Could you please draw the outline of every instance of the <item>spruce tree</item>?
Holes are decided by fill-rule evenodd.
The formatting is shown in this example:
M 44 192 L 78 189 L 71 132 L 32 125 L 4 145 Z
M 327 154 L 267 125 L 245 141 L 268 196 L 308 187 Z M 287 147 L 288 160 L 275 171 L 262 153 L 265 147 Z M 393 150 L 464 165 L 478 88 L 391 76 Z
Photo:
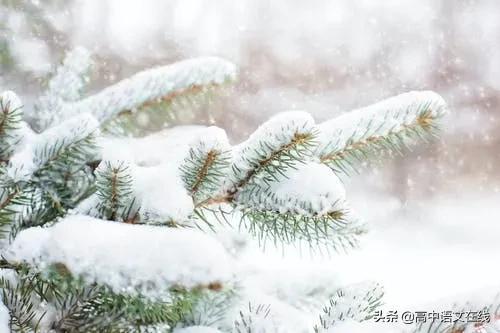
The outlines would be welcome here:
M 313 255 L 331 251 L 345 251 L 357 246 L 366 226 L 349 207 L 342 179 L 354 174 L 364 162 L 396 153 L 435 136 L 447 106 L 438 94 L 427 91 L 406 93 L 321 123 L 316 123 L 309 113 L 295 111 L 278 114 L 264 123 L 246 140 L 231 146 L 224 130 L 216 127 L 187 127 L 165 131 L 180 118 L 196 121 L 199 113 L 188 114 L 188 108 L 202 105 L 237 78 L 237 68 L 228 61 L 217 58 L 193 59 L 141 72 L 90 96 L 84 96 L 92 56 L 78 48 L 69 53 L 48 83 L 47 89 L 34 106 L 34 118 L 29 124 L 24 121 L 22 103 L 15 93 L 8 91 L 0 95 L 0 229 L 1 233 L 0 318 L 0 332 L 206 332 L 279 332 L 273 321 L 273 309 L 263 304 L 242 304 L 236 266 L 237 241 L 229 248 L 217 240 L 218 233 L 230 228 L 251 234 L 263 246 L 307 246 Z M 370 320 L 383 302 L 383 289 L 377 282 L 336 289 L 308 332 L 335 332 L 340 322 Z

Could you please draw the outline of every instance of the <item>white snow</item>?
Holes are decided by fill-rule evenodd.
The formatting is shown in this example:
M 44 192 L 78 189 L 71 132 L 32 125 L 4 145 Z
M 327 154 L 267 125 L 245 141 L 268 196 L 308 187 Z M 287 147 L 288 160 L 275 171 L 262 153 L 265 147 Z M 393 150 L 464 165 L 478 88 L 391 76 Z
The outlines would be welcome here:
M 8 310 L 2 302 L 0 300 L 0 332 L 4 332 L 6 333 L 10 331 L 9 327 L 9 323 L 10 319 L 9 312 Z
M 250 135 L 248 139 L 233 148 L 233 158 L 231 168 L 233 172 L 230 178 L 232 183 L 228 186 L 234 186 L 240 180 L 245 177 L 248 172 L 256 167 L 260 161 L 268 157 L 280 147 L 290 142 L 296 134 L 307 134 L 315 131 L 314 122 L 312 117 L 309 113 L 301 111 L 284 112 L 272 117 L 261 125 Z
M 114 161 L 126 161 L 130 166 L 130 170 L 133 181 L 132 187 L 134 196 L 141 204 L 141 215 L 144 220 L 153 222 L 173 220 L 177 222 L 186 221 L 193 211 L 194 207 L 192 198 L 184 186 L 179 168 L 189 153 L 190 148 L 208 152 L 213 149 L 220 151 L 230 151 L 230 146 L 225 131 L 217 127 L 209 127 L 193 126 L 176 128 L 159 132 L 142 138 L 100 138 L 99 144 L 104 159 Z M 81 209 L 88 211 L 88 201 Z
M 174 285 L 181 285 L 189 288 L 214 282 L 225 282 L 232 278 L 231 262 L 222 245 L 200 231 L 182 228 L 171 228 L 142 225 L 132 225 L 121 223 L 104 221 L 81 215 L 73 215 L 65 218 L 53 226 L 46 228 L 37 227 L 24 230 L 16 238 L 6 252 L 6 259 L 14 261 L 23 261 L 37 266 L 42 269 L 53 263 L 63 263 L 74 274 L 83 277 L 88 283 L 95 282 L 107 285 L 117 292 L 132 292 L 139 291 L 152 297 L 157 296 Z
M 159 165 L 147 167 L 133 166 L 130 168 L 133 181 L 133 191 L 134 195 L 139 201 L 141 205 L 141 220 L 148 221 L 167 221 L 172 220 L 176 222 L 184 222 L 192 212 L 194 208 L 193 201 L 185 188 L 179 173 L 178 166 L 171 163 L 164 163 Z
M 193 139 L 191 139 L 190 147 L 207 153 L 212 150 L 224 152 L 230 150 L 231 148 L 226 132 L 222 129 L 218 127 L 214 126 L 206 127 L 195 134 Z
M 9 111 L 10 110 L 14 110 L 18 109 L 22 107 L 22 104 L 20 99 L 17 95 L 17 94 L 12 91 L 4 91 L 0 96 L 0 101 L 2 102 L 2 106 L 4 107 L 8 106 Z
M 320 144 L 317 150 L 318 154 L 335 152 L 341 150 L 347 146 L 351 141 L 356 142 L 375 136 L 384 136 L 392 132 L 398 132 L 404 126 L 414 123 L 419 113 L 423 110 L 428 110 L 432 118 L 440 118 L 446 113 L 446 105 L 442 97 L 431 91 L 413 91 L 392 97 L 372 105 L 349 112 L 325 122 L 319 125 L 320 131 L 319 140 Z
M 58 67 L 56 73 L 49 82 L 49 91 L 65 101 L 75 101 L 81 97 L 82 90 L 86 83 L 85 74 L 89 71 L 92 64 L 91 54 L 84 47 L 77 47 L 67 53 L 62 65 Z
M 342 183 L 336 174 L 329 168 L 323 164 L 315 162 L 306 162 L 308 163 L 298 165 L 296 169 L 290 169 L 282 180 L 276 182 L 270 185 L 272 196 L 261 195 L 259 196 L 249 196 L 245 198 L 256 205 L 266 209 L 284 212 L 292 212 L 308 216 L 313 215 L 323 215 L 329 212 L 340 209 L 344 206 L 346 197 L 346 192 Z
M 96 119 L 91 115 L 87 113 L 82 113 L 59 124 L 50 128 L 38 135 L 33 135 L 30 141 L 26 141 L 24 148 L 15 154 L 10 160 L 8 171 L 8 175 L 15 181 L 27 180 L 35 172 L 58 154 L 60 150 L 86 138 L 94 133 L 98 134 L 99 125 Z M 50 149 L 58 146 L 59 149 Z
M 59 66 L 54 74 L 49 80 L 47 89 L 43 95 L 39 98 L 36 104 L 37 120 L 43 129 L 61 122 L 76 114 L 68 113 L 66 114 L 62 112 L 64 103 L 73 102 L 81 98 L 84 88 L 88 81 L 88 73 L 93 63 L 89 51 L 82 47 L 77 47 L 67 53 L 61 66 Z
M 220 333 L 222 332 L 218 330 L 210 327 L 204 326 L 193 326 L 189 327 L 183 328 L 178 328 L 174 330 L 174 333 Z
M 100 199 L 98 195 L 94 192 L 93 194 L 83 200 L 77 204 L 77 206 L 69 212 L 70 214 L 81 215 L 87 215 L 93 217 L 99 217 L 100 213 L 98 208 L 99 208 Z
M 153 166 L 168 162 L 179 165 L 186 156 L 189 150 L 190 144 L 197 141 L 207 129 L 205 126 L 179 126 L 171 129 L 164 130 L 141 138 L 129 138 L 99 137 L 98 141 L 103 157 L 108 160 L 125 161 L 141 166 Z
M 23 106 L 18 96 L 13 91 L 5 91 L 0 94 L 0 118 L 3 124 L 4 118 L 12 119 L 12 123 L 18 123 L 14 126 L 6 129 L 4 123 L 0 132 L 0 158 L 5 159 L 9 157 L 15 151 L 19 149 L 19 142 L 22 141 L 24 132 L 25 124 L 22 120 L 23 112 Z
M 386 325 L 375 323 L 368 321 L 363 322 L 359 322 L 352 320 L 345 320 L 338 323 L 326 330 L 319 332 L 332 333 L 402 333 L 402 330 L 398 329 L 395 329 L 389 325 Z
M 384 295 L 383 288 L 378 283 L 370 282 L 365 282 L 363 283 L 350 285 L 339 290 L 331 297 L 331 301 L 335 302 L 335 307 L 327 314 L 322 314 L 323 319 L 328 323 L 332 324 L 343 319 L 348 318 L 358 321 L 362 321 L 369 315 L 370 303 L 374 303 Z
M 203 86 L 213 84 L 221 84 L 227 81 L 231 81 L 236 78 L 237 72 L 235 65 L 223 59 L 215 57 L 206 57 L 202 58 L 195 58 L 160 67 L 154 68 L 140 72 L 109 87 L 96 94 L 77 102 L 65 104 L 63 112 L 74 115 L 83 112 L 90 112 L 101 121 L 108 119 L 119 112 L 126 110 L 133 110 L 148 101 L 153 101 L 182 90 L 195 86 Z

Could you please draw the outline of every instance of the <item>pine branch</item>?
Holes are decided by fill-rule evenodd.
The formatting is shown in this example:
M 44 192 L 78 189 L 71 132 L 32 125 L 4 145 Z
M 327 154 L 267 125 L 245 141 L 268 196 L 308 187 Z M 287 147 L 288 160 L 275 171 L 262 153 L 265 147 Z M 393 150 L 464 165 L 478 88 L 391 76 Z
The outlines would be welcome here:
M 64 209 L 74 208 L 81 198 L 86 196 L 93 186 L 94 179 L 91 171 L 86 162 L 93 160 L 96 149 L 97 151 L 94 134 L 90 135 L 81 139 L 68 144 L 64 140 L 56 142 L 52 145 L 46 146 L 37 153 L 44 157 L 39 160 L 45 159 L 46 163 L 33 174 L 32 182 L 42 189 L 48 202 L 51 202 L 52 206 L 58 206 Z
M 293 243 L 297 241 L 308 242 L 310 246 L 329 245 L 335 250 L 346 249 L 357 246 L 357 237 L 364 231 L 357 223 L 346 219 L 348 215 L 344 204 L 345 198 L 345 190 L 335 174 L 329 169 L 320 164 L 307 162 L 315 145 L 315 130 L 308 117 L 301 113 L 286 113 L 275 117 L 263 125 L 245 142 L 238 146 L 231 166 L 230 185 L 222 194 L 214 195 L 196 203 L 195 215 L 210 226 L 209 214 L 218 219 L 226 219 L 227 213 L 222 209 L 213 207 L 228 204 L 236 209 L 236 213 L 242 212 L 241 223 L 264 244 L 269 239 L 276 243 Z M 313 182 L 322 182 L 330 187 L 324 191 L 312 194 L 304 197 L 303 193 L 289 193 L 291 187 L 298 186 L 304 177 Z M 235 218 L 233 214 L 229 213 L 229 219 Z
M 85 48 L 77 47 L 66 54 L 62 63 L 48 82 L 48 88 L 35 105 L 36 124 L 38 130 L 44 130 L 52 125 L 68 118 L 68 115 L 63 113 L 64 104 L 70 102 L 74 102 L 80 99 L 84 88 L 87 82 L 92 62 L 89 52 Z
M 337 290 L 336 294 L 331 298 L 328 306 L 324 308 L 323 313 L 320 317 L 320 326 L 315 327 L 315 333 L 324 332 L 331 327 L 338 321 L 343 321 L 350 319 L 357 321 L 363 321 L 371 319 L 375 314 L 376 310 L 382 305 L 382 298 L 384 294 L 382 287 L 376 283 L 365 283 L 351 286 Z
M 143 136 L 149 133 L 159 131 L 173 125 L 189 124 L 195 122 L 200 122 L 200 115 L 205 122 L 209 123 L 212 117 L 209 107 L 216 97 L 224 94 L 232 79 L 220 84 L 194 85 L 187 88 L 176 91 L 154 100 L 149 100 L 138 106 L 132 109 L 119 112 L 116 116 L 104 122 L 103 128 L 106 133 L 122 136 L 124 135 Z
M 129 207 L 132 200 L 132 178 L 129 172 L 129 168 L 124 162 L 112 163 L 108 161 L 103 161 L 96 170 L 96 181 L 97 195 L 100 201 L 98 208 L 102 218 L 114 221 L 122 220 L 126 220 L 125 211 Z
M 225 194 L 205 199 L 196 205 L 201 207 L 223 203 L 233 203 L 244 204 L 244 202 L 238 202 L 237 197 L 241 190 L 249 186 L 255 186 L 260 187 L 263 183 L 268 185 L 272 182 L 277 180 L 290 168 L 294 168 L 297 163 L 302 163 L 310 152 L 314 144 L 315 133 L 295 133 L 289 142 L 280 145 L 276 148 L 272 149 L 271 145 L 265 142 L 260 142 L 260 146 L 263 151 L 255 150 L 248 155 L 252 155 L 252 161 L 248 161 L 254 165 L 245 172 L 243 177 L 235 176 L 239 179 Z M 234 174 L 241 174 L 243 170 L 239 168 L 238 164 L 232 163 L 231 168 Z
M 302 112 L 284 112 L 273 117 L 260 126 L 247 140 L 235 147 L 233 153 L 234 157 L 231 166 L 229 195 L 233 195 L 241 189 L 250 184 L 267 184 L 281 178 L 284 172 L 309 158 L 312 154 L 312 149 L 316 144 L 315 139 L 317 134 L 313 119 L 309 114 Z
M 437 134 L 439 120 L 445 113 L 445 104 L 441 97 L 433 93 L 427 92 L 414 92 L 397 96 L 365 108 L 353 111 L 320 125 L 321 134 L 320 139 L 321 143 L 316 153 L 322 163 L 324 163 L 337 172 L 349 174 L 353 170 L 357 170 L 358 165 L 371 158 L 380 158 L 380 154 L 384 152 L 391 152 L 402 153 L 403 149 L 408 148 L 421 140 L 426 141 Z
M 196 301 L 188 312 L 183 316 L 182 321 L 183 326 L 203 326 L 216 327 L 222 325 L 224 321 L 227 312 L 233 304 L 233 300 L 236 295 L 234 290 L 230 289 L 226 289 L 222 290 L 201 290 L 198 294 Z
M 70 167 L 75 167 L 80 168 L 88 162 L 93 160 L 93 156 L 96 152 L 94 137 L 98 128 L 97 120 L 88 114 L 82 114 L 58 125 L 50 128 L 37 136 L 21 151 L 15 154 L 11 159 L 7 171 L 8 176 L 16 183 L 29 181 L 33 177 L 43 180 L 49 181 L 54 175 L 51 173 L 57 173 Z
M 260 304 L 256 306 L 252 306 L 250 302 L 247 310 L 239 312 L 239 317 L 234 323 L 234 329 L 235 333 L 259 333 L 264 331 L 267 325 L 265 323 L 271 311 L 271 309 L 269 305 Z
M 45 314 L 37 309 L 37 305 L 34 301 L 32 296 L 36 288 L 36 283 L 30 276 L 21 276 L 16 282 L 12 282 L 4 277 L 0 277 L 0 287 L 2 300 L 5 306 L 9 309 L 10 319 L 9 326 L 12 332 L 18 332 L 22 333 L 27 332 L 41 332 L 39 329 L 39 325 Z
M 182 321 L 185 315 L 190 312 L 193 305 L 198 299 L 197 293 L 180 290 L 172 290 L 168 299 L 160 301 L 153 300 L 139 295 L 135 296 L 124 294 L 117 294 L 106 288 L 94 286 L 90 288 L 86 287 L 79 287 L 75 289 L 65 291 L 62 299 L 62 304 L 57 305 L 61 312 L 60 318 L 53 326 L 57 332 L 125 332 L 136 331 L 140 332 L 156 325 L 172 328 Z
M 2 257 L 0 257 L 0 269 L 5 269 L 17 271 L 21 271 L 26 269 L 26 265 L 25 265 L 21 263 L 13 262 L 9 261 Z
M 82 193 L 86 192 L 90 186 L 86 164 L 96 152 L 93 134 L 96 127 L 94 120 L 84 115 L 70 120 L 48 130 L 37 136 L 33 145 L 13 155 L 8 166 L 1 169 L 3 195 L 0 199 L 0 229 L 4 235 L 8 233 L 11 239 L 16 235 L 18 231 L 27 227 L 44 224 L 65 213 L 68 208 L 72 208 Z
M 13 188 L 3 190 L 2 202 L 0 204 L 0 239 L 6 239 L 11 242 L 23 225 L 23 212 L 30 208 L 32 201 L 32 193 L 31 188 L 26 189 L 17 187 Z
M 290 141 L 280 146 L 276 149 L 268 156 L 266 149 L 259 150 L 255 149 L 254 153 L 257 157 L 257 165 L 253 168 L 247 171 L 246 175 L 235 185 L 234 194 L 239 189 L 256 182 L 255 177 L 267 184 L 278 179 L 279 175 L 282 175 L 289 168 L 293 168 L 296 164 L 301 162 L 308 154 L 313 146 L 313 141 L 315 137 L 313 132 L 307 133 L 295 133 Z M 261 142 L 261 149 L 268 145 L 266 142 Z M 237 166 L 233 165 L 233 168 L 238 168 Z
M 451 320 L 435 319 L 436 320 L 429 319 L 425 321 L 414 325 L 414 328 L 410 331 L 413 333 L 460 333 L 472 331 L 485 332 L 496 332 L 500 318 L 500 294 L 497 294 L 492 303 L 488 305 L 479 307 L 475 304 L 467 303 L 462 306 L 454 305 L 452 310 L 447 310 L 437 314 L 442 317 L 446 316 Z M 457 313 L 464 313 L 463 321 L 454 319 Z
M 221 86 L 236 79 L 236 70 L 234 65 L 222 59 L 208 57 L 188 60 L 166 66 L 145 70 L 115 84 L 96 94 L 76 102 L 64 104 L 62 113 L 66 114 L 70 117 L 83 112 L 91 112 L 100 122 L 105 123 L 105 127 L 108 131 L 117 132 L 120 128 L 125 127 L 132 129 L 129 125 L 134 124 L 135 131 L 142 132 L 145 128 L 154 127 L 163 127 L 165 122 L 165 112 L 161 112 L 162 108 L 171 109 L 179 100 L 190 101 L 191 97 L 197 94 L 201 94 L 205 96 L 216 87 Z M 121 117 L 127 118 L 122 121 L 113 122 L 112 118 Z M 144 124 L 142 129 L 140 123 Z
M 200 297 L 200 290 L 188 290 L 181 288 L 172 288 L 169 294 L 158 300 L 135 294 L 117 294 L 107 287 L 93 284 L 87 286 L 82 279 L 72 277 L 68 269 L 62 264 L 55 264 L 48 267 L 43 273 L 37 272 L 25 264 L 21 264 L 0 259 L 0 268 L 16 270 L 18 277 L 14 285 L 8 280 L 0 278 L 0 289 L 13 300 L 5 303 L 14 314 L 13 319 L 20 332 L 38 332 L 37 327 L 39 322 L 43 315 L 38 306 L 42 302 L 50 304 L 54 317 L 50 317 L 44 324 L 44 329 L 48 328 L 56 333 L 87 333 L 91 332 L 124 333 L 133 331 L 142 332 L 147 332 L 150 327 L 156 327 L 172 328 L 182 321 L 191 310 Z
M 220 188 L 229 166 L 231 154 L 227 151 L 229 146 L 225 132 L 216 128 L 208 128 L 201 136 L 200 141 L 196 142 L 189 150 L 188 155 L 184 160 L 180 167 L 181 175 L 184 185 L 193 198 L 195 205 L 214 196 Z
M 21 140 L 19 130 L 23 115 L 22 106 L 18 97 L 13 92 L 7 91 L 0 94 L 0 162 L 7 162 L 14 151 L 15 145 Z
M 241 222 L 263 245 L 270 239 L 275 245 L 278 243 L 291 244 L 299 241 L 303 241 L 307 243 L 312 247 L 317 246 L 323 247 L 327 250 L 332 249 L 336 251 L 357 247 L 358 241 L 358 237 L 366 231 L 354 221 L 348 220 L 348 212 L 341 210 L 333 211 L 321 216 L 308 216 L 299 214 L 268 211 L 260 211 L 256 209 L 249 209 L 243 211 Z

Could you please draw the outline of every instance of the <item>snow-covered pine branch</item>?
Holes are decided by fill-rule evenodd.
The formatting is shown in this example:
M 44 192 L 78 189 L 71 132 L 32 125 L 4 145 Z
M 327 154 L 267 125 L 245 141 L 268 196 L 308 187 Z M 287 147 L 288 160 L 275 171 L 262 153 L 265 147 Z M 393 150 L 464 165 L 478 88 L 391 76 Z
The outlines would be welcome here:
M 112 133 L 120 133 L 124 130 L 140 135 L 145 129 L 160 129 L 175 116 L 169 107 L 179 102 L 184 110 L 188 104 L 196 104 L 195 95 L 208 96 L 215 89 L 235 80 L 237 73 L 235 65 L 223 59 L 214 57 L 195 58 L 164 66 L 142 71 L 107 88 L 98 93 L 82 99 L 78 95 L 86 81 L 84 74 L 88 68 L 90 61 L 86 53 L 82 49 L 77 49 L 68 55 L 62 66 L 50 82 L 47 95 L 43 97 L 37 106 L 38 112 L 42 117 L 45 127 L 56 122 L 73 117 L 83 112 L 90 112 L 99 122 L 104 123 L 106 130 Z M 60 95 L 58 88 L 62 83 L 67 86 Z M 65 73 L 70 73 L 70 78 L 66 78 Z
M 406 147 L 419 140 L 427 140 L 429 136 L 435 135 L 439 120 L 446 112 L 446 105 L 442 97 L 432 91 L 413 91 L 396 96 L 367 107 L 352 111 L 320 124 L 320 134 L 318 139 L 320 143 L 316 151 L 319 160 L 338 172 L 348 173 L 357 169 L 357 165 L 368 158 L 376 157 L 379 152 L 386 151 L 400 152 L 402 148 Z
M 140 134 L 147 128 L 160 129 L 174 116 L 169 108 L 174 103 L 181 103 L 181 112 L 185 111 L 188 105 L 197 102 L 191 99 L 197 95 L 205 96 L 215 89 L 236 79 L 237 73 L 235 65 L 223 59 L 214 57 L 195 58 L 165 66 L 146 70 L 105 89 L 101 92 L 73 104 L 66 106 L 77 112 L 84 110 L 89 110 L 101 121 L 116 119 L 106 124 L 106 129 L 113 133 L 117 131 L 116 127 L 123 128 L 133 133 Z
M 254 186 L 251 191 L 241 191 L 238 198 L 239 205 L 243 206 L 244 221 L 248 221 L 248 228 L 263 242 L 270 238 L 274 243 L 294 243 L 298 241 L 304 241 L 312 246 L 325 245 L 325 249 L 332 248 L 336 250 L 352 248 L 356 246 L 358 236 L 365 231 L 350 210 L 346 200 L 345 188 L 336 175 L 327 167 L 316 162 L 309 161 L 301 163 L 289 170 L 278 180 L 265 186 Z
M 83 113 L 48 129 L 40 134 L 33 137 L 31 142 L 27 142 L 24 149 L 15 154 L 10 160 L 7 172 L 11 179 L 15 182 L 27 182 L 32 176 L 43 177 L 41 176 L 50 177 L 50 173 L 59 171 L 73 164 L 81 165 L 87 162 L 90 155 L 95 154 L 95 147 L 93 138 L 98 132 L 99 125 L 95 118 L 87 113 Z
M 39 130 L 44 130 L 54 124 L 68 118 L 69 115 L 63 114 L 65 103 L 75 102 L 81 99 L 83 91 L 89 80 L 89 73 L 93 63 L 90 53 L 85 49 L 81 47 L 77 47 L 67 53 L 61 65 L 57 68 L 55 73 L 48 82 L 47 88 L 44 94 L 40 97 L 35 106 L 37 126 Z
M 449 317 L 456 314 L 463 313 L 463 320 L 444 320 L 435 322 L 430 320 L 411 325 L 407 333 L 424 333 L 459 332 L 476 332 L 495 333 L 500 331 L 500 293 L 496 290 L 491 291 L 491 287 L 485 290 L 476 290 L 473 294 L 465 296 L 468 301 L 461 301 L 457 303 L 457 299 L 449 300 L 442 300 L 431 305 L 434 311 L 441 314 L 446 317 Z
M 114 221 L 126 221 L 129 215 L 129 208 L 133 205 L 132 182 L 132 178 L 130 174 L 128 165 L 123 162 L 102 161 L 96 169 L 96 191 L 99 202 L 97 206 L 101 218 Z
M 218 194 L 197 203 L 197 214 L 204 219 L 204 209 L 210 210 L 209 206 L 228 203 L 242 213 L 242 221 L 252 233 L 264 242 L 269 239 L 275 242 L 293 243 L 297 241 L 304 241 L 312 245 L 330 245 L 337 249 L 355 246 L 357 236 L 363 231 L 349 212 L 345 198 L 345 189 L 336 175 L 327 167 L 316 162 L 313 153 L 317 145 L 316 137 L 319 130 L 310 115 L 304 112 L 284 112 L 272 118 L 259 127 L 248 139 L 233 148 L 229 174 Z
M 33 293 L 37 287 L 42 287 L 32 276 L 31 278 L 23 274 L 16 275 L 16 273 L 8 274 L 2 272 L 0 279 L 1 299 L 0 304 L 4 304 L 8 309 L 8 329 L 4 332 L 28 332 L 39 329 L 39 325 L 43 317 L 43 312 L 40 312 L 38 308 L 39 303 L 33 301 Z
M 98 123 L 93 117 L 87 114 L 82 114 L 49 129 L 40 134 L 31 135 L 23 140 L 23 147 L 14 153 L 6 166 L 2 166 L 2 173 L 0 205 L 0 223 L 3 233 L 13 237 L 17 231 L 25 227 L 42 224 L 63 213 L 65 209 L 75 204 L 88 189 L 90 185 L 89 174 L 82 171 L 86 165 L 96 153 L 96 148 L 94 144 L 94 136 L 98 129 Z
M 11 112 L 21 104 L 12 93 L 2 94 L 7 106 L 2 108 L 0 131 L 2 158 L 0 166 L 0 229 L 10 240 L 1 242 L 0 285 L 5 292 L 0 297 L 9 311 L 9 325 L 14 331 L 97 332 L 244 332 L 265 327 L 247 325 L 251 320 L 276 323 L 266 307 L 249 308 L 227 326 L 200 319 L 225 319 L 238 293 L 237 279 L 245 279 L 231 254 L 238 251 L 209 232 L 187 227 L 197 226 L 206 231 L 200 218 L 212 225 L 208 214 L 227 219 L 229 225 L 244 229 L 261 241 L 272 240 L 277 243 L 308 244 L 336 250 L 355 246 L 362 227 L 349 207 L 345 189 L 337 174 L 352 164 L 381 149 L 397 150 L 418 138 L 424 138 L 434 130 L 436 121 L 444 112 L 444 101 L 431 92 L 412 92 L 318 125 L 307 112 L 284 112 L 263 123 L 249 138 L 232 148 L 224 131 L 218 128 L 179 129 L 176 136 L 169 131 L 141 138 L 99 137 L 95 145 L 94 138 L 103 126 L 109 130 L 112 126 L 162 127 L 165 121 L 161 108 L 236 79 L 235 65 L 218 58 L 200 58 L 143 71 L 82 100 L 81 93 L 90 64 L 88 54 L 76 50 L 66 59 L 49 84 L 49 92 L 38 103 L 38 115 L 44 115 L 53 105 L 55 112 L 41 122 L 46 129 L 38 135 L 22 127 L 21 113 Z M 382 295 L 378 286 L 341 288 L 333 297 L 321 320 L 321 327 L 329 332 L 341 321 L 348 319 L 359 321 L 370 318 Z M 209 303 L 223 312 L 204 312 Z M 223 296 L 224 307 L 212 295 Z
M 181 286 L 186 288 L 209 287 L 213 284 L 225 282 L 232 278 L 231 259 L 221 244 L 201 232 L 184 228 L 167 228 L 111 222 L 80 215 L 73 215 L 65 218 L 53 226 L 46 228 L 31 228 L 20 232 L 5 253 L 5 258 L 12 262 L 26 263 L 42 270 L 56 264 L 63 264 L 75 277 L 81 277 L 89 284 L 96 283 L 110 287 L 115 293 L 138 293 L 156 298 L 167 295 L 169 288 Z
M 20 100 L 16 94 L 10 91 L 5 91 L 0 96 L 0 163 L 5 163 L 9 159 L 13 152 L 17 143 L 19 143 L 21 134 L 20 130 L 23 114 L 22 105 Z
M 320 326 L 315 328 L 316 333 L 325 332 L 330 332 L 330 328 L 334 328 L 335 324 L 349 319 L 359 322 L 369 320 L 375 315 L 375 311 L 382 305 L 383 289 L 378 283 L 365 283 L 354 285 L 344 288 L 339 289 L 331 299 L 329 305 L 325 307 L 324 312 L 320 317 Z
M 229 167 L 230 157 L 230 146 L 225 131 L 219 128 L 211 127 L 201 133 L 199 138 L 195 140 L 190 146 L 188 155 L 184 160 L 180 168 L 185 186 L 193 198 L 195 205 L 200 203 L 216 195 L 227 172 Z
M 272 331 L 269 333 L 273 333 L 273 330 L 269 327 L 268 320 L 271 310 L 270 306 L 261 304 L 254 306 L 251 304 L 249 304 L 247 309 L 241 310 L 239 313 L 239 317 L 235 320 L 234 325 L 234 333 L 261 332 L 265 332 Z
M 245 141 L 234 148 L 233 159 L 231 164 L 230 187 L 229 192 L 233 194 L 249 187 L 267 184 L 279 179 L 285 171 L 299 163 L 311 155 L 317 133 L 314 125 L 314 121 L 308 113 L 295 111 L 297 112 L 284 112 L 273 117 L 262 125 Z

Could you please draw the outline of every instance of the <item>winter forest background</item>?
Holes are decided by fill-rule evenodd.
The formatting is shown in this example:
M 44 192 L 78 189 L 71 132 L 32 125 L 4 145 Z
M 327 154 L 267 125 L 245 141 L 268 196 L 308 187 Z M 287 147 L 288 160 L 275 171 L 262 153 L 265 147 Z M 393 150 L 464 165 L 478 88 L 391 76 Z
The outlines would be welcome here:
M 314 279 L 326 272 L 334 272 L 347 281 L 373 279 L 383 283 L 386 290 L 385 302 L 388 309 L 414 308 L 442 299 L 465 299 L 467 295 L 500 293 L 498 257 L 500 253 L 500 168 L 500 2 L 493 0 L 343 1 L 237 1 L 223 0 L 215 2 L 192 0 L 166 1 L 145 0 L 27 1 L 2 0 L 0 15 L 0 91 L 9 89 L 18 92 L 28 110 L 48 74 L 62 58 L 65 51 L 75 46 L 85 46 L 97 60 L 92 75 L 90 91 L 95 91 L 143 69 L 196 56 L 217 55 L 234 62 L 240 69 L 239 80 L 225 95 L 210 106 L 214 117 L 200 122 L 225 128 L 234 144 L 245 138 L 262 122 L 277 112 L 290 109 L 307 110 L 319 121 L 409 90 L 435 90 L 447 101 L 451 113 L 444 119 L 441 139 L 417 148 L 409 155 L 388 160 L 379 167 L 365 169 L 346 185 L 352 205 L 369 223 L 371 232 L 363 239 L 359 250 L 326 258 L 311 258 L 300 254 L 283 257 L 279 251 L 257 252 L 248 260 L 267 269 L 270 275 L 304 274 L 304 279 Z

